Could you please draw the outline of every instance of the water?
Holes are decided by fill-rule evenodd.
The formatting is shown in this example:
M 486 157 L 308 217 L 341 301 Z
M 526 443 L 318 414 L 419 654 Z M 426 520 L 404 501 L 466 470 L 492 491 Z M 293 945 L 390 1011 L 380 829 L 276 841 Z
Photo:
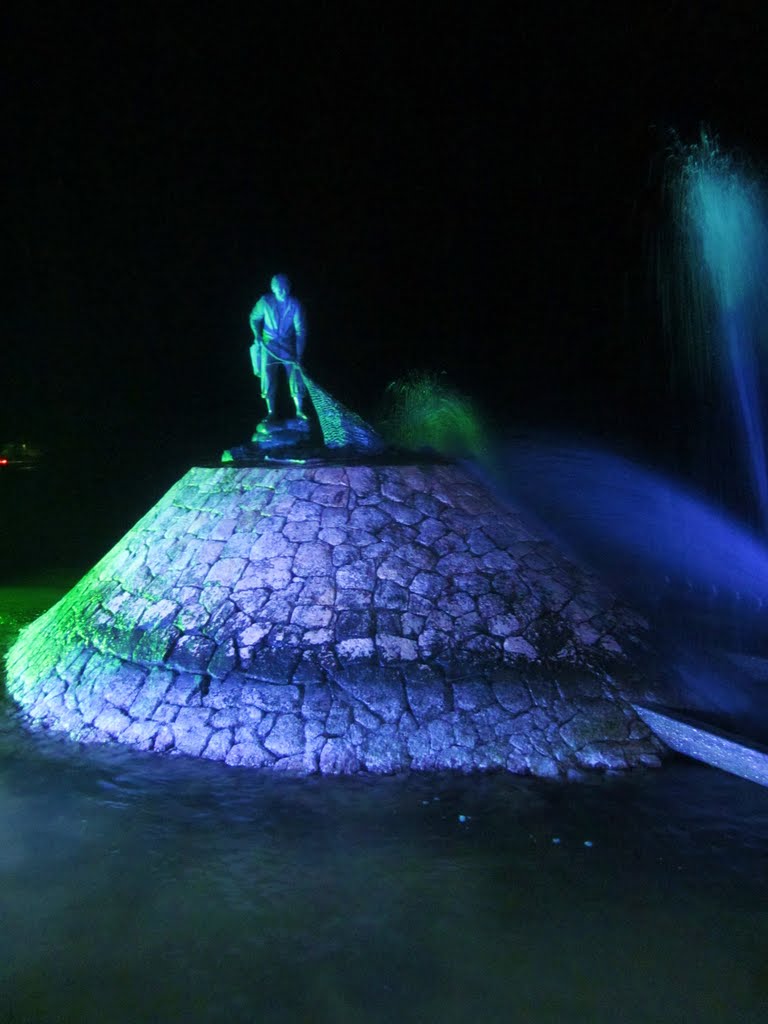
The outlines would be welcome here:
M 297 780 L 184 759 L 168 759 L 117 749 L 84 748 L 22 730 L 6 706 L 0 717 L 0 1022 L 47 1024 L 134 1022 L 138 1020 L 258 1022 L 531 1022 L 747 1022 L 764 1020 L 768 999 L 768 891 L 768 790 L 702 766 L 676 760 L 660 770 L 572 785 L 505 776 Z M 61 579 L 0 590 L 4 648 L 22 623 L 33 618 L 69 584 Z
M 676 149 L 667 183 L 671 198 L 673 237 L 670 247 L 668 271 L 678 282 L 674 317 L 680 339 L 686 339 L 694 363 L 724 384 L 737 418 L 740 440 L 762 531 L 768 533 L 768 482 L 761 389 L 759 349 L 765 337 L 768 309 L 765 283 L 768 276 L 768 212 L 761 178 L 738 158 L 721 150 L 716 140 L 704 131 L 698 144 Z

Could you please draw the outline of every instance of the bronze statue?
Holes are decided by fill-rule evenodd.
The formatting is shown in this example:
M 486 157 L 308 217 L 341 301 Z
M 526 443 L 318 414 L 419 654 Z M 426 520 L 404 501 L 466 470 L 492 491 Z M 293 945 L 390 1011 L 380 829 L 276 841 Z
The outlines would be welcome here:
M 271 292 L 261 296 L 250 314 L 250 323 L 254 337 L 251 352 L 254 374 L 261 379 L 261 395 L 267 406 L 267 417 L 258 427 L 266 431 L 277 422 L 276 412 L 280 377 L 285 373 L 298 421 L 305 422 L 307 418 L 304 408 L 306 389 L 301 363 L 306 343 L 306 329 L 303 309 L 299 301 L 290 294 L 290 280 L 283 274 L 276 274 L 271 281 Z

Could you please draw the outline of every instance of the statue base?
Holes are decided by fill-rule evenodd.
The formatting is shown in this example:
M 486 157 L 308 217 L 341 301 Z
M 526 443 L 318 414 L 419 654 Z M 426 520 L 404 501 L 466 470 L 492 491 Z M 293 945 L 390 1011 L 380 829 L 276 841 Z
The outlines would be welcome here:
M 267 419 L 261 421 L 257 426 L 251 438 L 252 443 L 267 447 L 274 446 L 287 446 L 305 442 L 310 434 L 310 424 L 307 418 L 296 417 L 287 420 Z
M 287 420 L 265 419 L 256 426 L 250 442 L 225 450 L 221 459 L 222 463 L 232 463 L 251 464 L 266 461 L 304 462 L 317 455 L 317 449 L 322 448 L 319 443 L 312 444 L 312 430 L 309 419 L 296 417 Z

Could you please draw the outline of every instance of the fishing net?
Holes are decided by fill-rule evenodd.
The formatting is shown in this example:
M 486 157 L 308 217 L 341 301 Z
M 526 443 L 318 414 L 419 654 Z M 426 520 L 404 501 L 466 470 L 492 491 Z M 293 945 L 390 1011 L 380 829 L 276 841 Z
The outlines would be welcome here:
M 352 447 L 365 451 L 377 452 L 383 449 L 385 444 L 375 431 L 359 416 L 347 408 L 309 377 L 300 365 L 289 361 L 283 361 L 290 375 L 290 368 L 299 370 L 303 378 L 306 388 L 317 414 L 326 447 L 333 448 L 343 448 Z M 262 379 L 262 398 L 266 397 L 266 356 L 272 354 L 266 345 L 253 343 L 250 351 L 254 375 Z
M 306 388 L 317 414 L 326 447 L 333 448 L 353 447 L 367 451 L 381 451 L 385 444 L 375 431 L 359 416 L 334 398 L 307 375 L 303 373 Z

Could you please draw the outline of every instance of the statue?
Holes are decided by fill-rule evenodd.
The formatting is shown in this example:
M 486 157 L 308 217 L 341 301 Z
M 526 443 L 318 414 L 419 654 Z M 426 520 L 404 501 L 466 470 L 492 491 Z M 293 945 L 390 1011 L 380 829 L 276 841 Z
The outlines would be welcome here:
M 284 274 L 276 274 L 271 281 L 271 292 L 260 297 L 250 315 L 250 324 L 255 338 L 250 350 L 254 374 L 261 379 L 261 395 L 267 405 L 267 415 L 256 430 L 261 433 L 267 433 L 279 422 L 276 415 L 279 387 L 279 379 L 285 373 L 296 414 L 296 429 L 307 429 L 304 407 L 306 388 L 301 362 L 306 344 L 306 332 L 303 308 L 298 300 L 290 294 L 290 281 Z
M 304 462 L 308 459 L 321 457 L 324 449 L 345 449 L 352 452 L 378 453 L 384 450 L 384 442 L 362 418 L 344 406 L 304 372 L 302 361 L 306 340 L 305 320 L 302 306 L 290 293 L 290 283 L 285 275 L 277 274 L 271 280 L 271 293 L 260 297 L 249 316 L 254 338 L 250 351 L 254 375 L 261 379 L 261 395 L 267 406 L 267 417 L 258 424 L 249 444 L 237 445 L 223 452 L 221 462 L 241 465 L 264 459 L 272 461 Z M 287 379 L 290 394 L 297 418 L 283 421 L 277 417 L 279 385 L 284 372 Z M 321 446 L 304 410 L 307 397 L 311 402 L 322 438 Z

